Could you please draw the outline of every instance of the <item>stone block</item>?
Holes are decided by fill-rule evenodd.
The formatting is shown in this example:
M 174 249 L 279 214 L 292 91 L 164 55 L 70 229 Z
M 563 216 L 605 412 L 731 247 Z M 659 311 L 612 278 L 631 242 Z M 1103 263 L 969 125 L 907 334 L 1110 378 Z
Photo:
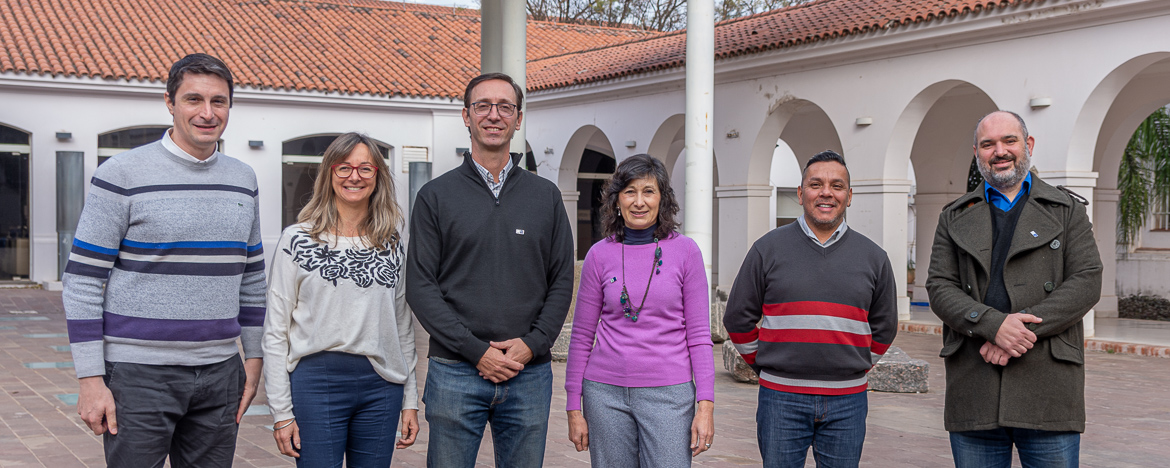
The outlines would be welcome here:
M 710 315 L 710 330 L 713 343 L 719 343 L 727 341 L 729 337 L 723 323 L 723 319 L 728 299 L 728 292 L 720 288 L 716 288 L 711 300 Z
M 567 358 L 572 329 L 572 324 L 571 321 L 564 324 L 560 333 L 554 343 L 551 349 L 551 356 L 554 361 L 565 362 Z
M 745 361 L 729 340 L 722 343 L 722 352 L 725 369 L 729 371 L 734 379 L 739 382 L 758 383 L 758 376 L 750 366 Z
M 885 355 L 869 373 L 868 380 L 870 390 L 883 392 L 906 393 L 923 393 L 928 392 L 928 383 L 929 365 L 926 361 L 912 358 L 898 347 L 891 346 Z

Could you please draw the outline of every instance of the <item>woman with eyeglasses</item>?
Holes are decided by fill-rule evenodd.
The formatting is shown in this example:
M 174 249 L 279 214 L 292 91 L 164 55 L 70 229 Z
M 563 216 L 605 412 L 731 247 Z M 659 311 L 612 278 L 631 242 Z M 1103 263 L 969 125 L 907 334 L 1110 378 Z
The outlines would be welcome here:
M 312 197 L 298 217 L 299 223 L 284 229 L 269 272 L 268 310 L 263 330 L 264 370 L 268 403 L 274 417 L 274 437 L 282 454 L 297 458 L 297 467 L 340 466 L 344 457 L 348 466 L 389 467 L 394 449 L 412 446 L 419 431 L 415 366 L 417 361 L 412 314 L 405 300 L 405 251 L 401 229 L 404 218 L 395 198 L 394 179 L 375 143 L 367 135 L 348 133 L 340 136 L 327 148 L 317 174 Z M 400 417 L 402 427 L 401 438 L 394 442 Z
M 676 232 L 678 207 L 664 163 L 643 153 L 621 161 L 602 194 L 602 221 L 606 238 L 590 247 L 582 268 L 570 342 L 566 378 L 569 437 L 578 451 L 589 450 L 593 467 L 690 467 L 692 457 L 710 449 L 713 439 L 714 366 L 709 321 L 709 294 L 702 255 L 695 241 Z

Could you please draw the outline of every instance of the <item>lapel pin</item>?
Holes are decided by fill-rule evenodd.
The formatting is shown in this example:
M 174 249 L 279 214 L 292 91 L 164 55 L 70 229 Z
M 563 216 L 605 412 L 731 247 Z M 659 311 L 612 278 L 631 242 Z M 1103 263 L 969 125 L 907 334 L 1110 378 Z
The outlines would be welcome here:
M 1030 233 L 1034 238 L 1037 237 L 1038 237 L 1038 235 L 1035 231 L 1031 231 Z

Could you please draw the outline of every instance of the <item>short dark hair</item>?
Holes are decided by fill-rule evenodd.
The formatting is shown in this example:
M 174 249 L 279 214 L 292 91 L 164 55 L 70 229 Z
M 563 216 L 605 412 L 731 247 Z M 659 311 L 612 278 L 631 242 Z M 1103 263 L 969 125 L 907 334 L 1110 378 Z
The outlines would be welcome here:
M 832 150 L 826 150 L 818 153 L 808 160 L 802 172 L 802 179 L 801 184 L 803 185 L 809 168 L 812 164 L 823 162 L 837 162 L 846 168 L 846 182 L 850 183 L 850 174 L 844 158 L 842 155 Z
M 174 104 L 176 94 L 186 74 L 207 74 L 217 76 L 226 81 L 229 89 L 229 108 L 232 104 L 234 91 L 234 83 L 231 71 L 223 61 L 210 55 L 202 53 L 194 53 L 186 56 L 174 63 L 170 69 L 167 80 L 166 89 L 170 102 Z
M 624 222 L 618 214 L 618 201 L 621 191 L 634 181 L 650 176 L 654 177 L 659 188 L 660 197 L 657 224 L 654 234 L 657 239 L 666 239 L 673 235 L 679 226 L 676 216 L 680 208 L 670 183 L 670 178 L 665 166 L 661 161 L 646 154 L 639 154 L 625 159 L 619 164 L 603 190 L 602 197 L 602 222 L 605 236 L 612 236 L 619 242 L 624 240 Z
M 518 108 L 523 108 L 523 91 L 519 85 L 514 81 L 512 77 L 504 73 L 485 73 L 474 78 L 468 83 L 463 96 L 464 107 L 469 108 L 471 104 L 471 93 L 474 88 L 484 81 L 495 80 L 505 81 L 511 85 L 517 98 L 515 103 Z

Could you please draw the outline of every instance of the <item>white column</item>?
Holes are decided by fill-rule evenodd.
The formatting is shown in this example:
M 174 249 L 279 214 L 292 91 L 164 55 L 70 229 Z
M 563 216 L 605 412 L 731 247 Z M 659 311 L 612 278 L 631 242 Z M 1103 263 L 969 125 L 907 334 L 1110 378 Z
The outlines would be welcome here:
M 686 184 L 685 191 L 687 206 L 684 216 L 684 233 L 698 244 L 703 257 L 705 270 L 710 284 L 712 268 L 713 168 L 713 124 L 712 120 L 714 103 L 713 95 L 714 77 L 714 0 L 687 0 L 687 15 L 685 93 L 686 98 L 685 111 Z
M 1094 200 L 1094 192 L 1099 174 L 1097 172 L 1085 171 L 1049 172 L 1041 171 L 1040 175 L 1044 181 L 1053 186 L 1062 185 L 1089 201 Z M 1095 335 L 1095 321 L 1096 311 L 1091 309 L 1083 319 L 1086 339 Z M 1100 252 L 1103 263 L 1106 255 L 1113 255 L 1114 249 Z M 1087 209 L 1091 222 L 1094 218 L 1094 210 L 1092 204 Z M 1101 241 L 1095 232 L 1099 251 Z M 1102 297 L 1104 298 L 1104 279 Z
M 713 285 L 729 292 L 747 252 L 755 241 L 768 232 L 774 226 L 775 218 L 768 218 L 769 208 L 775 203 L 771 200 L 775 190 L 771 185 L 745 185 L 741 186 L 717 186 L 715 190 L 719 205 L 719 225 L 722 231 L 719 235 L 718 285 Z
M 573 241 L 572 243 L 574 251 L 574 260 L 578 259 L 577 255 L 578 223 L 577 216 L 578 204 L 580 193 L 579 191 L 568 191 L 562 190 L 561 193 L 566 212 L 569 218 Z
M 1094 224 L 1094 233 L 1103 266 L 1101 299 L 1094 309 L 1096 316 L 1118 318 L 1118 300 L 1116 288 L 1117 284 L 1116 225 L 1118 203 L 1121 191 L 1116 189 L 1096 189 L 1094 193 L 1095 197 L 1091 206 L 1092 219 L 1097 220 Z
M 481 73 L 500 72 L 508 74 L 522 89 L 526 90 L 526 27 L 527 21 L 526 2 L 499 0 L 481 0 Z M 525 126 L 522 121 L 512 140 L 511 151 L 522 153 L 526 151 Z
M 916 221 L 916 236 L 915 281 L 913 285 L 912 298 L 915 302 L 930 302 L 925 287 L 925 283 L 928 277 L 929 263 L 939 216 L 944 206 L 963 194 L 931 193 L 919 193 L 915 195 Z
M 847 221 L 849 228 L 858 231 L 882 247 L 886 252 L 891 262 L 896 284 L 899 321 L 910 319 L 907 291 L 907 234 L 907 207 L 910 185 L 909 180 L 855 179 L 851 184 L 853 191 L 852 205 L 847 212 Z

